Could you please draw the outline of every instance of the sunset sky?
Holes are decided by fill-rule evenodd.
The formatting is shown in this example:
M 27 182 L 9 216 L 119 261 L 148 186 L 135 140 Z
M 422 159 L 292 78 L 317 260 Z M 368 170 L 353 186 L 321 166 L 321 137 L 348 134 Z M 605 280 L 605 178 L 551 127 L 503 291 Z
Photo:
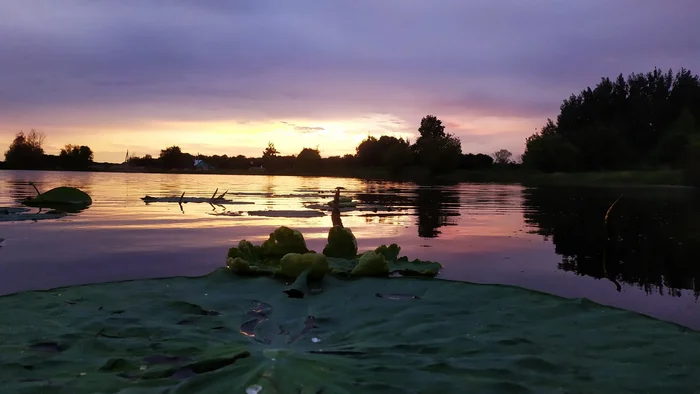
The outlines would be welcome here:
M 157 155 L 161 148 L 176 144 L 189 153 L 260 155 L 269 140 L 284 154 L 296 154 L 304 147 L 319 147 L 323 156 L 350 153 L 367 134 L 407 136 L 415 140 L 421 116 L 435 114 L 462 140 L 462 151 L 490 153 L 503 147 L 519 155 L 524 150 L 524 138 L 557 114 L 561 100 L 606 76 L 684 67 L 700 73 L 700 1 L 694 0 L 153 0 L 0 0 L 0 146 L 4 152 L 16 132 L 33 128 L 46 134 L 46 153 L 56 153 L 66 143 L 90 145 L 97 161 L 121 162 L 127 149 L 132 153 Z

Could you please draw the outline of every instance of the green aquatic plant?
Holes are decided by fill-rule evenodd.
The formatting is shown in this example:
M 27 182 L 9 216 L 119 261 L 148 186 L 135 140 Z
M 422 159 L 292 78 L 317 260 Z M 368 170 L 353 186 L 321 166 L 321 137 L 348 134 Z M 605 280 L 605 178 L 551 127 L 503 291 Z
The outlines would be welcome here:
M 396 244 L 394 243 L 388 246 L 384 245 L 379 246 L 375 250 L 375 252 L 384 256 L 386 260 L 397 260 L 399 256 L 400 250 L 401 248 Z
M 30 209 L 21 207 L 0 207 L 0 222 L 36 221 L 40 220 L 57 219 L 64 217 L 67 213 L 59 211 L 53 210 L 45 212 L 33 213 L 29 213 Z
M 34 221 L 56 219 L 64 218 L 67 214 L 65 212 L 51 211 L 43 213 L 31 213 L 9 214 L 6 215 L 0 214 L 0 222 L 11 222 L 30 221 Z
M 352 275 L 357 276 L 386 276 L 390 273 L 389 265 L 384 256 L 373 251 L 367 251 L 362 254 L 359 259 L 357 264 L 351 272 Z
M 323 254 L 330 257 L 335 257 L 348 258 L 357 256 L 358 248 L 357 241 L 351 230 L 340 225 L 335 225 L 329 229 L 328 236 L 328 243 L 323 250 Z
M 300 232 L 285 226 L 281 226 L 271 233 L 268 240 L 264 241 L 261 247 L 261 252 L 264 257 L 276 257 L 280 258 L 288 253 L 305 253 L 309 251 L 303 236 Z
M 329 276 L 323 279 L 323 293 L 308 292 L 305 297 L 290 297 L 285 283 L 266 277 L 239 277 L 222 268 L 204 276 L 126 281 L 21 293 L 0 297 L 0 355 L 0 378 L 7 393 L 135 393 L 166 392 L 211 394 L 218 393 L 418 393 L 493 392 L 547 393 L 562 387 L 572 387 L 583 393 L 689 392 L 697 385 L 694 362 L 700 352 L 699 333 L 627 311 L 602 306 L 584 299 L 566 299 L 516 287 L 406 278 L 366 278 L 350 281 Z M 639 376 L 672 376 L 672 379 L 639 379 Z
M 296 278 L 302 274 L 303 272 L 308 270 L 308 279 L 322 279 L 327 272 L 329 272 L 329 264 L 326 255 L 310 252 L 305 254 L 291 253 L 284 255 L 280 261 L 279 274 L 291 278 Z
M 37 192 L 37 196 L 33 197 L 28 197 L 22 201 L 22 204 L 27 206 L 45 208 L 54 208 L 69 212 L 76 212 L 86 208 L 92 204 L 92 200 L 90 196 L 82 190 L 72 187 L 66 187 L 64 186 L 53 188 L 41 194 L 34 184 L 31 184 Z
M 441 263 L 416 259 L 411 261 L 406 256 L 398 257 L 401 249 L 397 244 L 381 245 L 371 252 L 360 254 L 348 252 L 352 249 L 357 250 L 356 241 L 352 235 L 355 244 L 347 237 L 353 233 L 348 229 L 336 224 L 329 232 L 335 234 L 334 238 L 329 237 L 330 242 L 320 255 L 327 259 L 328 267 L 328 273 L 341 277 L 364 276 L 388 276 L 392 274 L 398 274 L 404 276 L 436 276 L 442 268 Z M 241 240 L 238 245 L 229 249 L 226 258 L 226 266 L 233 272 L 242 276 L 271 275 L 291 277 L 281 272 L 281 262 L 287 254 L 303 255 L 316 252 L 309 251 L 301 233 L 288 227 L 282 226 L 270 234 L 270 238 L 258 246 L 246 240 Z M 300 271 L 286 271 L 294 272 L 298 275 Z
M 0 215 L 7 215 L 23 213 L 28 212 L 30 209 L 22 207 L 0 207 Z

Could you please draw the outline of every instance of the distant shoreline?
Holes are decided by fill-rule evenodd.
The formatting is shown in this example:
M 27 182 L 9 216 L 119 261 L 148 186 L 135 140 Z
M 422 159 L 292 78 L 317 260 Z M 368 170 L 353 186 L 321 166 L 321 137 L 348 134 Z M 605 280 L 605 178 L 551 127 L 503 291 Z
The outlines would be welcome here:
M 461 183 L 478 183 L 519 184 L 527 186 L 652 186 L 682 186 L 693 187 L 685 181 L 681 170 L 650 170 L 561 173 L 544 173 L 522 169 L 460 170 L 431 177 L 425 171 L 410 168 L 398 175 L 392 176 L 389 170 L 382 168 L 362 168 L 342 170 L 306 170 L 292 169 L 284 171 L 257 171 L 229 169 L 225 170 L 166 170 L 154 168 L 124 168 L 118 165 L 100 168 L 109 164 L 100 163 L 87 170 L 71 170 L 53 169 L 25 170 L 26 171 L 87 172 L 102 173 L 167 174 L 212 175 L 294 176 L 301 177 L 322 177 L 356 179 L 379 181 L 446 184 Z M 3 167 L 0 171 L 13 171 Z

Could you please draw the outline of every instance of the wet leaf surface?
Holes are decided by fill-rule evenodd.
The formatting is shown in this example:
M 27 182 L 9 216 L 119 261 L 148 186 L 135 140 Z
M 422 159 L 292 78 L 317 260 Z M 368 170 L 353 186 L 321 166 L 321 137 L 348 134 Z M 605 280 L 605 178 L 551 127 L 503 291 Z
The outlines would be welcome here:
M 224 392 L 297 393 L 514 392 L 552 392 L 561 387 L 574 387 L 581 392 L 611 393 L 634 392 L 693 392 L 700 369 L 694 361 L 700 350 L 700 334 L 665 322 L 579 300 L 567 300 L 513 287 L 477 285 L 432 279 L 390 278 L 364 278 L 349 281 L 327 276 L 320 294 L 307 293 L 303 299 L 287 297 L 285 283 L 266 277 L 237 277 L 225 268 L 203 277 L 134 281 L 75 287 L 0 297 L 0 356 L 0 377 L 7 392 L 147 392 L 216 393 Z M 77 300 L 73 305 L 55 301 L 59 291 L 66 300 Z M 661 379 L 640 379 L 639 376 L 665 376 Z

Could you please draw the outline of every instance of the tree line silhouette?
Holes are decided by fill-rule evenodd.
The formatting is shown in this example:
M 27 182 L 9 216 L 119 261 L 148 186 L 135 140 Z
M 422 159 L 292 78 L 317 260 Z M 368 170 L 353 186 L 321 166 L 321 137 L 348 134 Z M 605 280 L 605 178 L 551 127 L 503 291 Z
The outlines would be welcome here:
M 59 155 L 46 155 L 43 148 L 43 143 L 45 139 L 45 135 L 33 129 L 29 133 L 19 132 L 5 153 L 5 160 L 3 164 L 5 168 L 14 169 L 32 169 L 34 170 L 43 169 L 87 170 L 92 163 L 94 155 L 92 151 L 88 146 L 68 144 L 62 148 Z
M 621 73 L 616 79 L 604 78 L 593 88 L 589 87 L 563 101 L 556 120 L 548 119 L 542 129 L 526 139 L 521 167 L 539 172 L 565 172 L 662 169 L 683 169 L 689 182 L 700 185 L 700 125 L 696 120 L 700 115 L 700 78 L 686 69 L 662 71 L 656 68 L 647 74 L 634 73 L 625 78 Z M 281 155 L 271 141 L 260 157 L 189 154 L 174 145 L 162 150 L 158 156 L 129 157 L 128 163 L 137 167 L 166 170 L 179 169 L 193 169 L 196 158 L 219 170 L 244 170 L 255 166 L 278 172 L 333 172 L 361 167 L 384 168 L 391 174 L 424 170 L 431 174 L 447 173 L 457 169 L 482 170 L 493 168 L 520 168 L 520 162 L 512 160 L 512 153 L 504 149 L 492 154 L 463 154 L 460 138 L 446 131 L 442 121 L 433 115 L 426 115 L 421 121 L 415 143 L 391 136 L 367 137 L 356 148 L 355 154 L 322 158 L 318 148 L 304 148 L 296 155 Z M 8 168 L 51 168 L 84 169 L 92 163 L 92 151 L 86 146 L 67 145 L 59 156 L 44 155 L 42 147 L 43 136 L 33 131 L 28 134 L 19 133 L 6 153 L 4 166 Z
M 665 72 L 655 68 L 652 72 L 631 74 L 625 79 L 621 73 L 615 80 L 603 77 L 593 90 L 589 87 L 563 101 L 556 120 L 548 119 L 541 130 L 526 139 L 526 149 L 522 159 L 524 166 L 547 172 L 604 171 L 609 170 L 639 170 L 655 168 L 667 168 L 684 169 L 697 181 L 700 173 L 700 125 L 696 120 L 700 115 L 700 84 L 698 76 L 683 68 L 674 74 L 672 69 Z
M 448 172 L 457 169 L 481 170 L 499 166 L 516 165 L 510 158 L 512 154 L 505 150 L 494 153 L 493 157 L 485 154 L 462 154 L 460 139 L 446 132 L 441 120 L 430 114 L 422 119 L 419 130 L 420 136 L 414 144 L 402 138 L 384 135 L 378 138 L 369 135 L 356 148 L 356 153 L 322 158 L 319 148 L 304 148 L 296 155 L 282 155 L 270 141 L 260 157 L 191 154 L 174 145 L 161 150 L 158 157 L 147 155 L 140 157 L 131 155 L 125 162 L 134 167 L 165 170 L 195 170 L 195 159 L 206 163 L 205 169 L 226 170 L 247 170 L 253 167 L 279 172 L 337 172 L 344 169 L 354 169 L 360 167 L 379 167 L 388 169 L 392 175 L 418 168 L 425 169 L 435 174 Z M 45 155 L 42 146 L 45 136 L 33 130 L 27 134 L 19 132 L 5 154 L 5 167 L 16 169 L 88 169 L 92 165 L 93 155 L 88 146 L 66 145 L 59 156 Z
M 271 141 L 259 157 L 216 155 L 211 156 L 185 153 L 177 146 L 172 146 L 162 150 L 157 158 L 147 155 L 143 157 L 130 157 L 128 163 L 144 167 L 158 167 L 166 169 L 177 169 L 190 168 L 195 159 L 202 160 L 217 169 L 228 170 L 242 170 L 254 167 L 260 167 L 273 171 L 297 171 L 312 172 L 333 171 L 360 167 L 384 168 L 394 175 L 417 168 L 426 169 L 432 173 L 443 173 L 458 169 L 484 170 L 498 164 L 503 165 L 511 165 L 510 152 L 507 160 L 496 161 L 492 156 L 484 154 L 462 154 L 460 138 L 445 132 L 445 127 L 435 115 L 427 115 L 422 119 L 419 129 L 420 136 L 413 145 L 409 140 L 385 135 L 378 137 L 368 136 L 355 148 L 355 154 L 347 154 L 343 156 L 322 157 L 319 148 L 304 148 L 296 155 L 281 155 Z

